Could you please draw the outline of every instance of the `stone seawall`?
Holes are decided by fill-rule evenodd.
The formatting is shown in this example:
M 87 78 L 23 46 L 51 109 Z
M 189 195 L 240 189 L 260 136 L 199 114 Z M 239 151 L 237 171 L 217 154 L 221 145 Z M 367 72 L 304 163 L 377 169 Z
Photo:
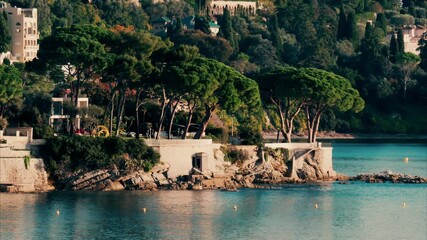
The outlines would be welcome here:
M 24 158 L 0 158 L 0 191 L 9 192 L 36 192 L 43 191 L 52 190 L 52 188 L 49 184 L 48 179 L 48 175 L 45 169 L 44 163 L 42 159 L 30 158 L 27 168 L 25 167 Z

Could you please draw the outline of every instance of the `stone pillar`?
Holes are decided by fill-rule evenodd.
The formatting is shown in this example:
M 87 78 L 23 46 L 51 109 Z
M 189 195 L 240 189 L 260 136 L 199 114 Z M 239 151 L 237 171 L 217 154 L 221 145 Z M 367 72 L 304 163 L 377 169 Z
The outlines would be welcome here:
M 16 137 L 19 137 L 20 135 L 20 131 L 17 130 L 16 133 Z
M 0 139 L 3 138 L 4 132 L 4 130 L 0 130 Z

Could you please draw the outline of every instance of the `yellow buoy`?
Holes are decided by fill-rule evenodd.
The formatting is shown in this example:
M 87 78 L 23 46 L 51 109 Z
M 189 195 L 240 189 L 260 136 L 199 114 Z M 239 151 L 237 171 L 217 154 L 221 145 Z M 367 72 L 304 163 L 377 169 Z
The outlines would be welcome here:
M 317 210 L 318 207 L 318 204 L 316 203 L 315 202 L 314 206 Z
M 405 163 L 408 163 L 409 159 L 408 157 L 405 157 L 404 160 Z
M 404 203 L 406 202 L 402 203 L 402 207 L 405 208 L 406 207 L 406 203 Z
M 143 212 L 146 213 L 147 211 L 147 209 L 145 208 L 143 208 Z
M 237 210 L 237 206 L 235 204 L 233 208 L 235 210 Z
M 56 212 L 56 215 L 60 215 L 60 211 L 58 209 Z

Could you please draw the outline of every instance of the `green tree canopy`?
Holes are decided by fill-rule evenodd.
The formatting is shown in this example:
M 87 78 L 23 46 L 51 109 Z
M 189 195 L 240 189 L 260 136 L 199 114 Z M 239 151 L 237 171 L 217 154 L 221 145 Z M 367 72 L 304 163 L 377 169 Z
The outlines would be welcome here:
M 232 68 L 212 59 L 199 58 L 190 63 L 179 67 L 173 71 L 180 75 L 181 81 L 187 81 L 186 85 L 191 86 L 188 90 L 190 93 L 192 87 L 197 86 L 196 90 L 199 95 L 200 99 L 203 99 L 203 106 L 205 110 L 205 114 L 199 126 L 199 129 L 194 138 L 199 139 L 205 131 L 213 113 L 219 108 L 231 114 L 235 113 L 238 109 L 243 112 L 259 112 L 260 106 L 260 98 L 258 89 L 255 81 L 248 78 L 239 73 Z M 197 72 L 201 73 L 201 77 L 197 75 Z
M 108 56 L 103 44 L 106 40 L 108 36 L 108 31 L 93 25 L 74 25 L 70 27 L 58 28 L 52 34 L 41 42 L 38 56 L 41 61 L 46 63 L 52 68 L 60 66 L 66 71 L 66 75 L 71 82 L 71 88 L 74 104 L 77 105 L 77 101 L 82 83 L 92 78 L 95 74 L 99 73 L 107 67 L 108 60 Z
M 9 49 L 10 44 L 11 40 L 11 36 L 9 30 L 7 19 L 7 14 L 5 10 L 4 12 L 0 14 L 0 53 L 5 52 L 7 52 Z
M 286 142 L 291 142 L 294 121 L 301 109 L 305 101 L 305 97 L 300 94 L 306 92 L 305 87 L 298 74 L 299 70 L 292 67 L 286 67 L 271 71 L 263 75 L 258 79 L 258 83 L 263 101 L 265 105 L 273 105 L 280 119 L 279 126 L 276 126 L 282 133 Z
M 8 105 L 13 98 L 19 97 L 22 93 L 23 89 L 20 71 L 12 65 L 0 65 L 0 118 L 2 118 L 7 109 Z
M 339 111 L 345 111 L 352 110 L 359 113 L 364 107 L 364 100 L 359 96 L 359 92 L 351 86 L 350 80 L 330 72 L 313 68 L 302 68 L 295 77 L 300 79 L 305 87 L 305 91 L 301 92 L 301 96 L 305 96 L 306 100 L 303 107 L 305 112 L 308 136 L 309 142 L 316 142 L 316 138 L 322 114 L 326 109 L 335 109 Z

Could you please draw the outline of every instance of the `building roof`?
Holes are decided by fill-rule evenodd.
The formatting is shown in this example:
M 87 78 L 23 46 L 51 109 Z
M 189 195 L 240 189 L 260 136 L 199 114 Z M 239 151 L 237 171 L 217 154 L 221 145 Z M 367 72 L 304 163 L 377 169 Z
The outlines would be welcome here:
M 172 22 L 170 21 L 172 20 L 167 17 L 162 17 L 152 20 L 152 23 L 159 23 Z
M 210 23 L 209 21 L 209 26 L 212 28 L 220 28 L 220 25 L 217 24 L 211 21 Z

